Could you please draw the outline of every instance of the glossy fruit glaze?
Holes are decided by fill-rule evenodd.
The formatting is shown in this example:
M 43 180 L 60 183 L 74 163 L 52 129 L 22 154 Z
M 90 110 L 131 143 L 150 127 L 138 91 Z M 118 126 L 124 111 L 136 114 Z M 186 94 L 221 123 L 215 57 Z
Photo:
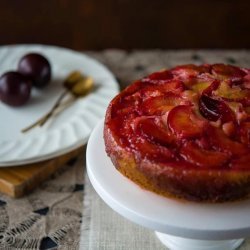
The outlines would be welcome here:
M 223 171 L 228 170 L 250 170 L 250 70 L 229 65 L 219 64 L 210 65 L 205 64 L 200 66 L 190 65 L 185 65 L 154 73 L 133 83 L 123 91 L 111 102 L 106 119 L 106 126 L 112 133 L 119 146 L 134 155 L 137 161 L 147 160 L 156 164 L 172 166 L 183 169 L 211 169 Z

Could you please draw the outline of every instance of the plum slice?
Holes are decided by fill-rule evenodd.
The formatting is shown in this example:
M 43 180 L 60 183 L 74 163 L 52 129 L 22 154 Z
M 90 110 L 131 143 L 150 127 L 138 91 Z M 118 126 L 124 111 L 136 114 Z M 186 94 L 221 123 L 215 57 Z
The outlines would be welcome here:
M 247 75 L 244 76 L 243 81 L 243 87 L 246 89 L 250 89 L 250 72 L 248 69 L 247 71 Z
M 250 155 L 245 155 L 238 158 L 234 159 L 233 159 L 230 165 L 231 165 L 231 168 L 236 169 L 234 168 L 243 169 L 248 169 L 249 171 L 250 167 Z
M 220 79 L 222 80 L 225 79 L 230 78 L 233 83 L 239 83 L 243 80 L 242 79 L 246 74 L 244 71 L 237 67 L 231 65 L 219 64 L 216 64 L 212 65 L 212 73 Z
M 153 97 L 146 100 L 142 105 L 142 110 L 144 114 L 151 115 L 162 115 L 164 114 L 170 110 L 175 106 L 180 104 L 180 103 L 184 101 L 180 96 L 173 93 L 168 93 L 170 94 L 159 96 Z
M 216 121 L 219 119 L 221 119 L 223 123 L 230 121 L 234 121 L 235 119 L 234 113 L 233 112 L 228 106 L 226 103 L 220 100 L 217 100 L 208 96 L 209 95 L 202 94 L 199 101 L 199 109 L 201 114 L 207 119 L 211 121 Z
M 243 89 L 239 86 L 232 85 L 232 87 L 228 81 L 222 81 L 220 85 L 216 91 L 214 91 L 214 94 L 222 98 L 223 100 L 235 102 L 236 101 L 246 105 L 249 104 L 250 94 L 250 90 L 248 89 Z
M 238 156 L 241 155 L 246 154 L 248 151 L 246 147 L 242 144 L 236 141 L 231 140 L 229 137 L 227 137 L 221 129 L 210 126 L 209 126 L 206 131 L 209 139 L 213 148 L 218 150 L 229 154 L 230 155 Z
M 243 144 L 250 146 L 250 122 L 245 122 L 241 124 L 240 127 L 239 131 L 240 135 L 240 139 Z
M 130 141 L 133 149 L 138 157 L 140 158 L 157 160 L 158 161 L 163 162 L 167 161 L 173 157 L 173 153 L 171 151 L 167 146 L 167 145 L 171 144 L 174 138 L 168 130 L 162 123 L 159 117 L 138 117 L 132 122 L 132 126 L 134 131 L 135 137 L 134 135 L 131 141 Z
M 184 65 L 178 66 L 172 69 L 171 72 L 174 76 L 176 76 L 180 79 L 185 80 L 189 78 L 195 77 L 199 75 L 200 74 L 205 73 L 209 73 L 210 69 L 210 66 L 208 65 L 204 65 L 198 66 L 191 64 L 187 64 L 189 65 Z
M 193 142 L 190 141 L 185 143 L 182 147 L 180 151 L 180 155 L 187 161 L 198 166 L 202 167 L 206 167 L 210 168 L 219 167 L 228 161 L 229 157 L 228 155 L 222 152 L 218 152 L 210 150 L 203 149 L 199 147 Z
M 167 145 L 171 144 L 174 140 L 173 136 L 166 126 L 162 123 L 161 118 L 157 117 L 155 118 L 137 118 L 136 126 L 135 127 L 135 131 L 140 134 L 147 139 L 153 142 L 155 142 L 163 145 Z
M 167 120 L 168 125 L 171 131 L 179 138 L 191 138 L 196 137 L 201 135 L 206 127 L 207 121 L 204 120 L 198 117 L 199 116 L 194 113 L 192 106 L 186 105 L 180 105 L 175 107 L 169 112 Z
M 199 66 L 193 65 L 181 65 L 183 66 L 178 66 L 172 69 L 171 71 L 174 76 L 174 78 L 179 80 L 183 82 L 186 87 L 189 88 L 193 86 L 193 85 L 197 85 L 200 82 L 207 82 L 211 81 L 212 78 L 207 76 L 211 75 L 210 74 L 210 66 L 208 65 L 203 65 Z M 201 87 L 200 85 L 199 88 Z
M 152 82 L 156 81 L 158 82 L 163 80 L 163 81 L 172 79 L 173 77 L 172 73 L 171 72 L 167 70 L 162 70 L 164 71 L 159 71 L 151 74 L 147 77 L 142 80 L 147 81 L 154 81 Z
M 178 80 L 174 80 L 170 82 L 163 82 L 160 84 L 145 84 L 145 86 L 140 92 L 141 95 L 143 99 L 144 100 L 149 99 L 147 98 L 168 94 L 174 93 L 175 94 L 181 94 L 184 89 L 184 88 L 183 84 L 179 81 Z
M 131 142 L 136 153 L 139 158 L 143 158 L 156 160 L 162 162 L 167 161 L 173 157 L 173 153 L 171 151 L 167 146 L 171 144 L 174 140 L 174 137 L 168 129 L 162 122 L 161 117 L 147 117 L 138 117 L 132 122 L 132 126 L 135 134 L 134 138 Z
M 140 139 L 142 140 L 137 140 L 135 144 L 134 143 L 134 148 L 136 155 L 137 158 L 150 159 L 154 160 L 158 162 L 166 162 L 173 158 L 174 156 L 174 154 L 166 147 L 159 145 L 153 144 L 155 143 L 150 142 L 145 139 Z

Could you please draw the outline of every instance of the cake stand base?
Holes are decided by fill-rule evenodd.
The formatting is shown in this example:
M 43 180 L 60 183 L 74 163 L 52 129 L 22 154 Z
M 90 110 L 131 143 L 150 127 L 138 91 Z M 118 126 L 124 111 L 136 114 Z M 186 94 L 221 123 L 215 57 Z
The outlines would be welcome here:
M 155 231 L 157 236 L 163 244 L 172 250 L 231 250 L 235 249 L 241 245 L 243 241 L 243 237 L 249 237 L 250 233 L 250 218 L 249 214 L 250 208 L 250 199 L 235 202 L 215 203 L 205 203 L 185 202 L 160 196 L 152 192 L 144 190 L 121 174 L 113 165 L 106 153 L 103 137 L 103 120 L 94 130 L 90 137 L 87 148 L 86 159 L 88 176 L 95 189 L 100 196 L 112 209 L 131 221 Z
M 158 237 L 163 244 L 172 250 L 233 250 L 240 246 L 243 243 L 244 239 L 223 240 L 219 240 L 215 241 L 211 240 L 201 240 L 191 239 L 179 237 L 174 236 L 158 232 L 155 232 L 157 237 Z

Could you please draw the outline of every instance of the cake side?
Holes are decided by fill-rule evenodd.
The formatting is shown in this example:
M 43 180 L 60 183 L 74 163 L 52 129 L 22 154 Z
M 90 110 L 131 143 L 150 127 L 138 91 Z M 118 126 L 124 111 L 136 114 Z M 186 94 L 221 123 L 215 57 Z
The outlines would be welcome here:
M 147 161 L 147 160 L 137 163 L 133 155 L 117 145 L 117 143 L 112 134 L 108 129 L 104 129 L 105 133 L 104 134 L 105 142 L 111 150 L 107 151 L 112 162 L 118 171 L 131 180 L 140 186 L 145 189 L 170 198 L 173 198 L 197 201 L 220 202 L 229 201 L 245 198 L 250 194 L 250 171 L 245 171 L 244 174 L 232 170 L 231 172 L 213 170 L 207 171 L 198 170 L 196 169 L 182 170 L 173 166 L 164 166 L 164 168 L 159 171 L 159 166 Z

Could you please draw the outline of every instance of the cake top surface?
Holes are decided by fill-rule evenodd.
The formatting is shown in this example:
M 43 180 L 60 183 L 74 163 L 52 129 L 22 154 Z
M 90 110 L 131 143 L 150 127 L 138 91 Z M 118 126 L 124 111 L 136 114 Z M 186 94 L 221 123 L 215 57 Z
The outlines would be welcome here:
M 208 64 L 198 66 L 194 65 L 184 65 L 154 73 L 133 83 L 114 98 L 110 105 L 106 118 L 106 124 L 116 139 L 117 145 L 134 154 L 136 159 L 149 160 L 158 164 L 169 165 L 174 167 L 208 169 L 233 170 L 250 170 L 250 70 L 229 65 L 219 64 L 208 65 Z

